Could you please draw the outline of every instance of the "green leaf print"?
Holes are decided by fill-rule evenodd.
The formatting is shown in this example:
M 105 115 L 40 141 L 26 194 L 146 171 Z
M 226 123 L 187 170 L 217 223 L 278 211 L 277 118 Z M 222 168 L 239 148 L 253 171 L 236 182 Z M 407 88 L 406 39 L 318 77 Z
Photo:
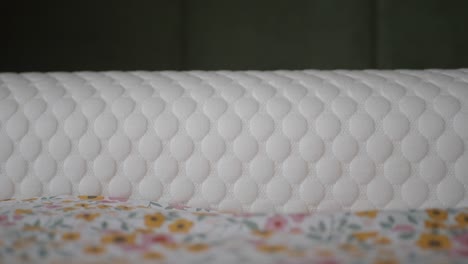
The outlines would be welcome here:
M 46 253 L 48 253 L 46 249 L 44 248 L 40 248 L 38 254 L 39 252 L 39 256 L 41 257 L 45 257 L 49 254 Z
M 154 206 L 161 207 L 163 207 L 158 203 L 154 202 L 150 202 L 149 206 L 148 207 Z
M 325 225 L 321 220 L 319 223 L 319 225 L 320 231 L 324 232 L 326 230 L 326 226 Z
M 414 224 L 418 224 L 416 219 L 411 215 L 409 214 L 407 217 L 409 222 L 413 223 Z
M 130 213 L 128 217 L 130 218 L 134 218 L 137 214 L 136 212 L 131 212 L 133 213 Z
M 380 225 L 382 228 L 387 229 L 388 229 L 392 227 L 392 224 L 391 223 L 381 222 Z
M 243 222 L 249 229 L 253 230 L 257 230 L 259 229 L 257 224 L 254 222 L 247 220 L 243 221 Z
M 59 226 L 63 224 L 63 219 L 63 218 L 56 221 L 52 224 L 51 228 L 56 228 L 54 227 Z
M 415 233 L 411 233 L 413 232 L 409 233 L 401 233 L 399 236 L 399 238 L 405 240 L 412 239 L 414 237 Z
M 354 230 L 360 230 L 361 228 L 359 225 L 355 224 L 352 224 L 348 225 L 348 228 Z
M 319 235 L 315 234 L 308 234 L 307 237 L 312 240 L 320 240 L 323 238 Z

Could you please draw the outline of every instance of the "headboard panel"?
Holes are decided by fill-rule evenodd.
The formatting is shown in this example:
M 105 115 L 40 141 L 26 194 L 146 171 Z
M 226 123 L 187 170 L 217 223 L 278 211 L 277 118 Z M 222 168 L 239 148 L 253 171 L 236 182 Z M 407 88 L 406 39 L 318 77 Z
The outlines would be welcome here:
M 386 71 L 305 71 L 186 72 L 97 72 L 0 74 L 0 198 L 66 194 L 106 195 L 167 201 L 224 210 L 298 212 L 344 209 L 452 207 L 468 205 L 468 70 Z

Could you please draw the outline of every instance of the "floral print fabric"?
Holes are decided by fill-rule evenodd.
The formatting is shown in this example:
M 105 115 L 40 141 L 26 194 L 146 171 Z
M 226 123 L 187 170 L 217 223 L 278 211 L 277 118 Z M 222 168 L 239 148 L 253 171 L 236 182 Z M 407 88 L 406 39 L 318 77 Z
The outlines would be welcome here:
M 59 196 L 0 202 L 0 263 L 175 263 L 315 263 L 320 264 L 361 263 L 385 264 L 400 263 L 468 263 L 468 208 L 395 211 L 364 211 L 355 213 L 345 212 L 322 214 L 232 214 L 146 201 L 130 201 L 98 196 L 83 196 L 77 197 Z

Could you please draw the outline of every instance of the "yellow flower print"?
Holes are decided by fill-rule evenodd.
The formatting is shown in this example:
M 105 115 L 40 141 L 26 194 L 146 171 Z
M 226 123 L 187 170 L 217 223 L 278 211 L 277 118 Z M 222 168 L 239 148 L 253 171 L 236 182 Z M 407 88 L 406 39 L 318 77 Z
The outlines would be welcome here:
M 199 216 L 215 216 L 218 214 L 206 212 L 194 212 L 191 214 Z
M 148 252 L 144 253 L 143 258 L 149 260 L 159 260 L 164 259 L 164 255 L 161 254 L 161 253 L 153 251 Z
M 283 245 L 273 245 L 261 244 L 257 246 L 257 250 L 258 250 L 265 253 L 277 253 L 282 252 L 287 250 L 287 248 Z
M 112 233 L 105 235 L 101 238 L 101 242 L 104 244 L 134 244 L 136 239 L 136 234 L 113 233 Z
M 439 250 L 443 250 L 450 249 L 451 247 L 451 242 L 448 237 L 444 235 L 435 234 L 423 233 L 425 234 L 421 234 L 419 240 L 418 238 L 417 244 L 420 248 L 424 249 Z
M 169 229 L 171 232 L 178 233 L 188 233 L 191 229 L 193 226 L 193 222 L 190 221 L 185 219 L 178 219 L 169 225 Z
M 346 252 L 351 255 L 359 257 L 363 255 L 362 251 L 355 245 L 346 243 L 347 244 L 342 244 L 338 247 L 342 250 Z
M 88 209 L 90 206 L 89 204 L 85 203 L 76 203 L 74 206 L 76 207 Z
M 42 231 L 43 229 L 42 227 L 34 225 L 29 225 L 27 224 L 23 226 L 23 231 Z
M 388 258 L 390 259 L 377 259 L 372 263 L 375 264 L 399 264 L 399 261 L 397 259 L 393 258 Z
M 448 215 L 447 211 L 439 209 L 427 209 L 426 212 L 431 219 L 435 221 L 443 221 L 447 219 Z
M 126 211 L 133 210 L 133 207 L 122 205 L 120 205 L 115 208 Z
M 379 257 L 390 258 L 395 257 L 395 251 L 392 250 L 388 248 L 382 247 L 383 248 L 378 248 L 377 254 Z
M 135 232 L 141 234 L 150 234 L 154 232 L 152 229 L 146 228 L 139 228 L 135 229 Z
M 267 230 L 253 230 L 252 233 L 253 235 L 258 236 L 264 238 L 268 238 L 272 236 L 273 235 L 273 231 Z
M 37 243 L 37 241 L 35 237 L 27 237 L 25 238 L 21 238 L 15 241 L 12 245 L 14 249 L 19 249 L 28 247 L 29 245 Z
M 375 243 L 382 245 L 387 245 L 392 243 L 390 242 L 392 242 L 390 238 L 384 236 L 380 236 L 376 238 Z
M 84 248 L 84 252 L 88 254 L 91 254 L 95 255 L 104 253 L 107 250 L 102 246 L 87 246 Z
M 154 213 L 156 214 L 146 215 L 145 214 L 144 220 L 145 226 L 149 228 L 158 228 L 162 226 L 165 221 L 165 217 L 163 214 L 159 213 Z
M 468 213 L 459 213 L 455 218 L 456 223 L 457 221 L 458 226 L 463 227 L 468 227 Z
M 292 257 L 303 257 L 305 256 L 305 252 L 304 250 L 296 249 L 291 249 L 287 251 L 289 256 Z
M 101 215 L 98 213 L 80 213 L 82 214 L 78 214 L 74 217 L 77 219 L 82 219 L 86 221 L 90 222 L 99 217 Z
M 65 241 L 75 241 L 79 239 L 80 237 L 80 233 L 74 232 L 67 232 L 62 234 L 62 239 Z
M 168 249 L 174 250 L 179 248 L 179 245 L 177 243 L 171 242 L 163 242 L 165 243 L 161 243 L 161 245 Z
M 90 196 L 82 195 L 77 197 L 79 197 L 79 199 L 84 200 L 88 200 L 99 201 L 104 199 L 104 196 Z
M 185 248 L 189 251 L 192 252 L 201 252 L 206 250 L 209 249 L 209 245 L 207 244 L 201 243 L 197 243 L 195 244 L 189 245 Z
M 361 211 L 356 213 L 357 216 L 371 218 L 375 218 L 377 216 L 378 212 L 377 210 L 368 210 L 366 211 Z
M 303 232 L 304 231 L 300 228 L 298 227 L 294 227 L 292 228 L 291 228 L 289 232 L 292 234 L 302 234 Z
M 318 256 L 325 257 L 329 257 L 333 256 L 333 252 L 329 251 L 331 250 L 323 249 L 318 249 L 316 252 Z
M 377 232 L 370 231 L 372 232 L 359 232 L 353 233 L 353 237 L 360 241 L 364 241 L 375 238 L 379 235 L 378 234 Z
M 350 252 L 348 251 L 353 251 L 358 249 L 355 245 L 351 244 L 341 244 L 339 248 L 345 251 Z
M 15 215 L 31 214 L 32 214 L 32 210 L 28 209 L 16 209 L 15 211 Z
M 29 199 L 24 199 L 21 201 L 29 202 L 30 201 L 34 201 L 38 199 L 39 198 L 27 198 Z
M 67 212 L 72 211 L 77 209 L 74 207 L 66 207 L 61 209 L 65 212 Z
M 439 229 L 444 228 L 446 227 L 444 223 L 443 222 L 433 221 L 428 220 L 426 221 L 425 222 L 425 227 L 428 229 Z
M 102 209 L 107 209 L 111 207 L 111 206 L 103 204 L 101 204 L 97 206 L 97 208 Z

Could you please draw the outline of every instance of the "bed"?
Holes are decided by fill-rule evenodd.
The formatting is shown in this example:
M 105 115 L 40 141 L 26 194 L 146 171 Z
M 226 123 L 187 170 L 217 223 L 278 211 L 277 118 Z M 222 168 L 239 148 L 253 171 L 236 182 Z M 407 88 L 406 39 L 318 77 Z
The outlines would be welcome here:
M 468 139 L 468 69 L 453 70 L 266 71 L 106 72 L 0 73 L 0 247 L 0 262 L 7 263 L 289 263 L 468 263 L 468 155 L 466 151 Z

